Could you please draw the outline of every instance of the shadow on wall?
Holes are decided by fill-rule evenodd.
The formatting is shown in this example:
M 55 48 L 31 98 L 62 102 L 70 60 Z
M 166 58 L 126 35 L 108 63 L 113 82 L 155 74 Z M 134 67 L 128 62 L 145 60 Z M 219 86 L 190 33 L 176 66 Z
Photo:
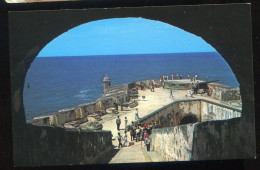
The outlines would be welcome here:
M 199 121 L 196 115 L 194 114 L 190 114 L 186 116 L 181 119 L 179 125 L 187 124 L 191 123 L 195 123 Z

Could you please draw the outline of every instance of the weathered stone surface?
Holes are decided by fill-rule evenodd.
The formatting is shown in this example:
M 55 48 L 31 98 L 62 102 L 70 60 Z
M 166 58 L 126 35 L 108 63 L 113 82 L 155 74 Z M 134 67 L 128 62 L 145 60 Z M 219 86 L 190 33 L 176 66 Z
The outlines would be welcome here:
M 235 118 L 235 119 L 216 121 L 197 123 L 194 129 L 193 139 L 192 154 L 191 160 L 203 160 L 236 159 L 246 159 L 251 158 L 255 156 L 255 151 L 252 146 L 252 144 L 255 141 L 250 140 L 250 134 L 248 130 L 252 128 L 250 124 L 247 125 L 242 123 L 241 118 Z
M 107 153 L 112 149 L 112 136 L 110 131 L 95 131 L 78 130 L 74 129 L 70 130 L 58 127 L 50 127 L 40 126 L 26 125 L 26 127 L 23 134 L 15 134 L 16 140 L 19 136 L 21 140 L 19 145 L 14 144 L 14 152 L 16 153 L 14 156 L 14 164 L 17 166 L 36 166 L 61 165 L 82 164 L 86 164 L 95 163 Z
M 166 128 L 156 129 L 152 131 L 152 142 L 151 147 L 167 160 L 170 161 L 186 161 L 191 159 L 192 153 L 193 136 L 193 132 L 194 124 L 187 124 L 189 125 L 184 125 L 168 128 Z
M 226 85 L 215 83 L 211 83 L 207 86 L 212 90 L 212 93 L 211 97 L 218 100 L 223 101 L 237 100 L 241 100 L 240 88 L 234 87 L 224 86 Z
M 199 122 L 203 121 L 218 120 L 229 119 L 237 117 L 241 117 L 241 111 L 240 109 L 231 107 L 223 104 L 217 103 L 211 101 L 198 99 L 187 99 L 185 100 L 176 100 L 173 102 L 159 109 L 140 119 L 138 120 L 142 123 L 146 122 L 147 123 L 151 123 L 156 121 L 158 124 L 158 128 L 171 127 L 179 125 L 182 119 L 183 119 L 187 116 L 191 116 L 192 115 L 196 116 L 196 117 Z M 192 121 L 188 123 L 194 123 L 194 121 Z

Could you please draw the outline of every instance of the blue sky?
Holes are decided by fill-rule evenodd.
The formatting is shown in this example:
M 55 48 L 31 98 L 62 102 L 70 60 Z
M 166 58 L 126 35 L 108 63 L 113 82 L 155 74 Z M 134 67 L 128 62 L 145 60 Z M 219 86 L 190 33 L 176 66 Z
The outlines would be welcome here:
M 39 54 L 38 57 L 65 56 L 77 56 L 100 55 L 138 54 L 170 53 L 204 52 L 216 52 L 216 50 L 210 45 L 205 42 L 202 38 L 166 23 L 158 21 L 139 18 L 116 18 L 112 19 L 108 19 L 95 21 L 83 24 L 65 32 L 46 45 Z

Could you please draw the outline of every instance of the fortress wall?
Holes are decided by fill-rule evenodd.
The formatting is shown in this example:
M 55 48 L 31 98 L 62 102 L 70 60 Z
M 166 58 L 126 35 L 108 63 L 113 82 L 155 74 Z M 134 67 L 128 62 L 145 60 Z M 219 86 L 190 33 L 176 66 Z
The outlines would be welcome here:
M 26 125 L 25 129 L 23 129 L 24 133 L 22 134 L 13 134 L 17 137 L 19 137 L 20 141 L 19 145 L 14 142 L 13 147 L 15 153 L 14 158 L 14 165 L 19 166 L 44 166 L 53 165 L 51 166 L 60 165 L 87 164 L 96 163 L 98 160 L 103 158 L 106 153 L 110 152 L 112 148 L 112 136 L 110 131 L 101 131 L 95 132 L 80 130 L 66 129 L 59 127 L 36 126 L 32 125 Z
M 159 109 L 140 119 L 138 120 L 142 123 L 146 122 L 147 123 L 153 123 L 151 122 L 157 121 L 158 124 L 158 128 L 171 127 L 179 125 L 181 119 L 186 116 L 191 114 L 196 115 L 199 121 L 200 119 L 200 109 L 201 105 L 199 100 L 190 100 L 184 101 L 180 100 L 182 101 L 175 101 Z
M 241 118 L 234 118 L 234 119 L 214 121 L 203 122 L 201 123 L 197 123 L 194 128 L 192 154 L 191 160 L 203 160 L 236 159 L 244 159 L 253 158 L 255 155 L 255 151 L 252 145 L 252 141 L 250 137 L 250 130 L 252 127 L 248 124 L 242 121 Z
M 63 125 L 64 123 L 76 120 L 77 118 L 81 118 L 85 117 L 90 114 L 95 113 L 100 110 L 104 110 L 110 107 L 113 107 L 117 99 L 120 103 L 121 102 L 124 100 L 124 95 L 119 95 L 118 98 L 112 97 L 101 98 L 94 102 L 86 103 L 87 104 L 82 104 L 74 108 L 64 109 L 59 112 L 53 113 L 54 114 L 44 116 L 44 115 L 35 118 L 37 118 L 38 119 L 28 121 L 29 124 L 38 125 L 42 125 L 46 126 L 53 125 Z
M 191 159 L 192 153 L 192 148 L 193 134 L 194 124 L 186 124 L 188 125 L 184 125 L 168 128 L 166 128 L 156 129 L 152 131 L 152 140 L 151 147 L 152 149 L 157 151 L 159 155 L 160 155 L 166 158 L 166 160 L 171 161 L 187 161 Z
M 234 108 L 229 108 L 218 105 L 212 103 L 204 102 L 206 101 L 201 101 L 201 122 L 215 120 L 222 120 L 234 118 L 239 117 L 241 117 L 241 110 Z
M 151 113 L 147 115 L 140 119 L 138 120 L 142 123 L 146 122 L 147 123 L 151 123 L 156 121 L 158 124 L 158 128 L 161 128 L 177 126 L 183 118 L 189 115 L 195 115 L 198 120 L 198 122 L 210 121 L 215 120 L 223 120 L 230 119 L 238 117 L 241 117 L 241 110 L 236 108 L 221 104 L 210 101 L 204 100 L 198 99 L 200 100 L 192 99 L 194 100 L 187 99 L 185 100 L 177 100 Z M 196 122 L 192 122 L 190 123 L 194 123 Z
M 204 100 L 179 100 L 181 101 L 176 101 L 142 118 L 140 121 L 148 123 L 154 121 L 158 121 L 158 129 L 154 129 L 152 132 L 152 141 L 151 145 L 153 149 L 170 161 L 173 160 L 179 161 L 220 159 L 241 158 L 241 153 L 243 158 L 251 158 L 254 151 L 250 150 L 250 141 L 246 139 L 250 137 L 247 131 L 248 127 L 240 121 L 241 112 L 241 110 L 217 103 Z M 181 119 L 191 113 L 196 115 L 200 122 L 181 125 L 179 125 Z
M 239 100 L 241 99 L 240 88 L 236 87 L 231 87 L 225 86 L 221 84 L 215 83 L 209 83 L 208 86 L 212 91 L 212 93 L 211 97 L 218 100 L 222 101 Z
M 250 137 L 249 130 L 251 127 L 244 124 L 241 120 L 241 118 L 233 118 L 235 119 L 213 121 L 201 122 L 190 124 L 182 125 L 174 127 L 166 128 L 154 129 L 152 132 L 152 137 L 151 148 L 170 161 L 178 161 L 201 160 L 209 160 L 232 159 L 246 159 L 254 157 L 254 151 L 251 146 L 252 141 L 248 140 Z
M 56 115 L 58 124 L 61 125 L 67 122 L 72 121 L 76 119 L 76 112 L 74 108 L 73 110 L 58 112 L 54 115 Z

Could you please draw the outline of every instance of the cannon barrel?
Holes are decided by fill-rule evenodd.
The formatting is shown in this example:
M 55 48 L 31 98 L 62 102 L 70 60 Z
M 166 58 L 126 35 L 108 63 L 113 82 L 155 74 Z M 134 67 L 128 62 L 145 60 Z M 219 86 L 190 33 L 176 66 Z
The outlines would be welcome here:
M 200 84 L 206 84 L 219 81 L 220 80 L 212 80 L 214 81 L 201 82 L 197 83 Z

